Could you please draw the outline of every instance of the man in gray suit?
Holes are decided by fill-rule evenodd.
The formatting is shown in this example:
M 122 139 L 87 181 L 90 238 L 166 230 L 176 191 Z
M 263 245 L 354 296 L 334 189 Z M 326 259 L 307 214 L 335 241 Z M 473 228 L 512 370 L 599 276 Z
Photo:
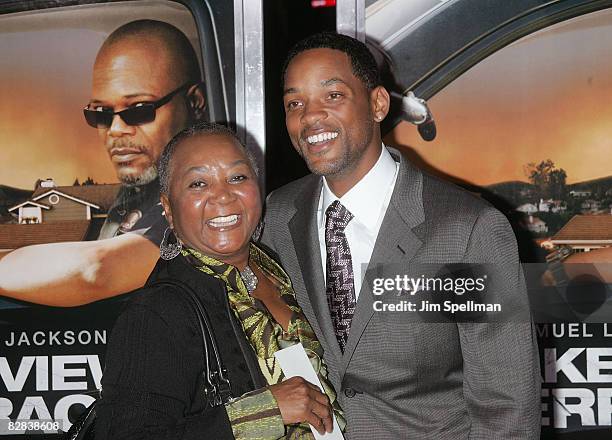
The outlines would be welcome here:
M 262 242 L 275 252 L 294 283 L 297 298 L 325 350 L 325 357 L 348 422 L 349 439 L 539 439 L 540 415 L 540 372 L 535 337 L 529 317 L 512 321 L 481 323 L 452 320 L 445 322 L 425 322 L 418 313 L 381 312 L 376 305 L 371 282 L 379 268 L 394 264 L 408 271 L 422 263 L 492 263 L 496 268 L 495 297 L 527 309 L 527 300 L 514 237 L 506 219 L 486 202 L 456 187 L 419 171 L 395 150 L 382 146 L 380 126 L 389 109 L 389 93 L 382 87 L 374 59 L 364 44 L 350 38 L 333 34 L 319 34 L 302 41 L 290 52 L 284 71 L 284 100 L 287 127 L 292 143 L 313 173 L 274 192 L 268 197 Z

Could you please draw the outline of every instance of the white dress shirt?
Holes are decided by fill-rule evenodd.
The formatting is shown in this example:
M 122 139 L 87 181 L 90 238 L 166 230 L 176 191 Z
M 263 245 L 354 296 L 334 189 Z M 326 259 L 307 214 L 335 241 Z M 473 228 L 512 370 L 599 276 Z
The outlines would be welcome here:
M 354 217 L 347 225 L 345 232 L 351 253 L 354 278 L 354 283 L 356 299 L 358 298 L 364 276 L 375 245 L 376 239 L 391 197 L 399 168 L 399 163 L 395 162 L 388 150 L 383 146 L 381 153 L 377 162 L 361 180 L 343 196 L 339 198 L 332 192 L 324 177 L 317 211 L 318 233 L 323 273 L 326 277 L 326 255 L 325 230 L 326 216 L 324 211 L 337 199 Z

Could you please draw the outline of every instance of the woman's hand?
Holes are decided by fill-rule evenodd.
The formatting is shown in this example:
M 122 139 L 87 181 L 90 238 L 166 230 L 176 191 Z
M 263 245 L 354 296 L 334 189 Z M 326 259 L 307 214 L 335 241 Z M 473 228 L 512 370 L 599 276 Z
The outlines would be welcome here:
M 293 377 L 281 383 L 269 386 L 269 388 L 277 402 L 284 424 L 289 424 L 307 422 L 315 428 L 321 434 L 332 431 L 333 429 L 331 405 L 326 395 L 320 392 L 318 388 L 301 377 Z

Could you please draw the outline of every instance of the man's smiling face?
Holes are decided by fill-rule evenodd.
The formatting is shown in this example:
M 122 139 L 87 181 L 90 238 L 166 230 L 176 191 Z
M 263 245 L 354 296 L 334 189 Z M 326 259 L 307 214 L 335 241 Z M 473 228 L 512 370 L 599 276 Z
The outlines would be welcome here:
M 375 125 L 371 97 L 364 83 L 353 74 L 349 57 L 341 51 L 327 48 L 319 48 L 304 51 L 291 60 L 285 75 L 284 103 L 287 129 L 293 145 L 306 162 L 312 173 L 331 177 L 345 175 L 359 169 L 362 163 L 371 162 L 370 156 L 379 154 L 381 146 L 380 141 L 375 139 Z

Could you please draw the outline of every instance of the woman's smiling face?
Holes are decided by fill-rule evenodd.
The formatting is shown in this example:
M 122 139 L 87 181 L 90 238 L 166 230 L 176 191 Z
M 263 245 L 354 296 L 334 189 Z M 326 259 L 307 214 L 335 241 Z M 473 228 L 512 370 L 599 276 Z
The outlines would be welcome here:
M 178 237 L 184 244 L 212 257 L 229 264 L 243 266 L 248 261 L 249 241 L 261 217 L 261 197 L 257 177 L 243 148 L 230 135 L 202 133 L 183 140 L 176 147 L 170 166 L 168 194 L 160 196 L 168 220 Z

